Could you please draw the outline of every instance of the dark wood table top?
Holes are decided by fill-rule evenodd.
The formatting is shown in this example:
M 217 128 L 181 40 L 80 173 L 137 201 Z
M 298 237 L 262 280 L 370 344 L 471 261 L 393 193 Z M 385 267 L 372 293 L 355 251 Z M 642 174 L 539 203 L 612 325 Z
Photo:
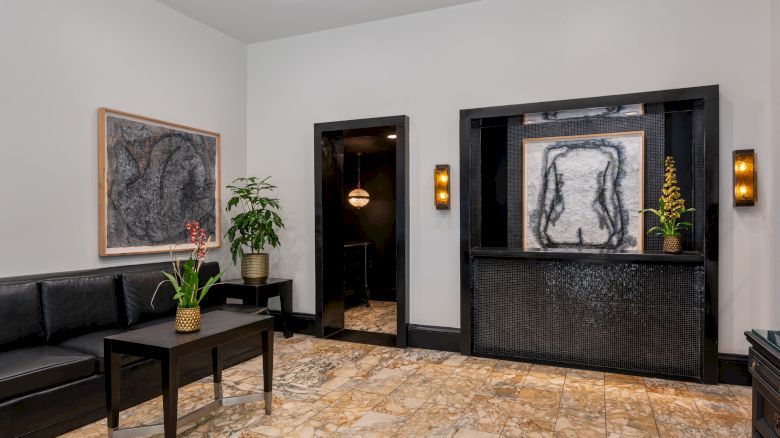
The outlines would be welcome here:
M 225 284 L 246 286 L 251 287 L 259 287 L 275 285 L 292 281 L 291 279 L 275 278 L 268 278 L 265 282 L 261 283 L 246 283 L 243 279 L 239 278 L 237 279 L 232 279 L 222 280 L 221 283 Z
M 201 314 L 201 330 L 193 333 L 175 333 L 174 323 L 169 321 L 107 337 L 113 344 L 126 345 L 131 344 L 158 349 L 171 350 L 188 344 L 207 343 L 216 337 L 228 336 L 248 329 L 252 331 L 273 328 L 273 317 L 266 315 L 258 315 L 216 310 Z

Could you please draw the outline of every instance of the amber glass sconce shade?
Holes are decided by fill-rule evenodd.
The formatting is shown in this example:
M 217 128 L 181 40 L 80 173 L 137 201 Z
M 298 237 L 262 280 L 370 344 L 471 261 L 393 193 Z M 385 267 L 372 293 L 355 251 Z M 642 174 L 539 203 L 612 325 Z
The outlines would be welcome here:
M 755 153 L 753 149 L 748 149 L 744 150 L 735 150 L 733 153 L 733 160 L 734 170 L 733 177 L 734 203 L 735 207 L 744 206 L 751 206 L 755 205 L 757 192 L 757 176 L 755 164 Z
M 437 210 L 450 210 L 450 166 L 445 164 L 443 165 L 436 165 L 434 172 L 434 187 L 435 205 Z

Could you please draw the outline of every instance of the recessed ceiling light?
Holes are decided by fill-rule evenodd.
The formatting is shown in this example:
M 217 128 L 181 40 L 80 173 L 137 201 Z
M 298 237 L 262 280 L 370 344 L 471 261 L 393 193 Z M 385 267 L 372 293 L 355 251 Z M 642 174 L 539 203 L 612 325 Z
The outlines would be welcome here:
M 394 134 L 387 135 L 387 138 L 390 139 L 396 139 L 397 137 L 397 135 L 395 134 Z

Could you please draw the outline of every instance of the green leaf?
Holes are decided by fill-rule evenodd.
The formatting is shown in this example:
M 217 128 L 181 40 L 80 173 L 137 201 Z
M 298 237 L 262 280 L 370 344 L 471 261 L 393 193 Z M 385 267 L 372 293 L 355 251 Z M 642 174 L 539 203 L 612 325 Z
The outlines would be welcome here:
M 168 279 L 172 285 L 175 291 L 178 292 L 181 290 L 181 287 L 176 277 L 175 277 L 171 274 L 166 272 L 162 272 L 163 275 L 168 278 Z M 161 282 L 158 286 L 158 290 L 160 285 L 164 283 L 165 282 Z
M 648 208 L 646 209 L 640 210 L 639 213 L 643 213 L 648 212 L 655 214 L 657 216 L 661 217 L 662 215 L 659 211 L 655 209 Z
M 202 289 L 197 301 L 200 303 L 206 295 L 212 286 L 224 275 L 225 271 L 223 271 L 218 274 L 210 278 L 206 283 Z

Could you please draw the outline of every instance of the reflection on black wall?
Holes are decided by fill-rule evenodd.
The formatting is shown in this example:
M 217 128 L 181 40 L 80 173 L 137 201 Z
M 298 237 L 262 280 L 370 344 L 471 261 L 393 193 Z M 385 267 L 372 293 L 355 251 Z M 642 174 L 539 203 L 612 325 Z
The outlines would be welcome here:
M 488 127 L 484 127 L 482 131 L 481 168 L 482 180 L 481 184 L 482 216 L 482 224 L 481 247 L 507 247 L 507 127 L 505 118 L 500 125 Z
M 665 147 L 664 152 L 666 156 L 673 156 L 676 163 L 678 184 L 680 188 L 681 195 L 686 202 L 686 209 L 694 206 L 694 157 L 692 151 L 693 141 L 693 101 L 683 101 L 665 104 L 665 122 L 666 126 L 665 137 Z M 692 230 L 684 230 L 682 234 L 685 244 L 685 250 L 690 250 L 694 240 Z M 693 222 L 694 216 L 686 213 L 681 220 Z
M 395 249 L 396 229 L 395 157 L 394 153 L 365 153 L 361 155 L 361 185 L 370 195 L 370 203 L 361 209 L 356 209 L 347 203 L 345 208 L 344 233 L 344 241 L 368 241 L 374 244 L 372 268 L 369 273 L 369 285 L 373 299 L 390 300 L 395 301 L 396 259 Z M 344 200 L 346 204 L 346 194 L 357 185 L 357 154 L 346 153 L 344 167 Z

